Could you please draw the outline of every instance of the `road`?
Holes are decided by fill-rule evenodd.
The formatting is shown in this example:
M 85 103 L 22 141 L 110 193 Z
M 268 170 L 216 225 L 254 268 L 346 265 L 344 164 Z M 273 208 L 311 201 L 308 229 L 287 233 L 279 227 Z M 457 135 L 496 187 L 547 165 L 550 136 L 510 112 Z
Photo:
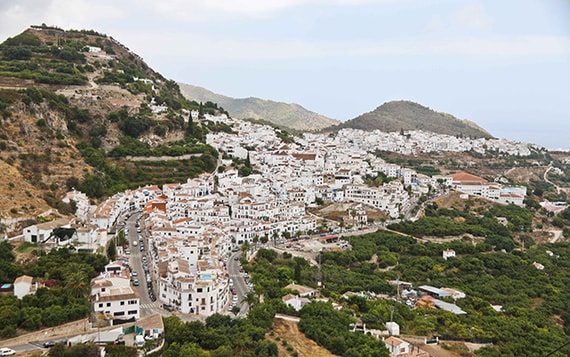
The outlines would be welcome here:
M 149 249 L 148 240 L 144 235 L 144 231 L 141 235 L 143 239 L 141 244 L 137 232 L 137 223 L 138 213 L 135 213 L 126 220 L 126 229 L 131 253 L 129 259 L 129 264 L 132 270 L 137 272 L 137 278 L 139 282 L 139 286 L 137 287 L 140 297 L 140 301 L 141 317 L 148 316 L 158 312 L 159 313 L 163 313 L 159 307 L 160 303 L 157 301 L 153 302 L 149 296 L 149 291 L 142 263 L 142 257 L 145 256 L 149 267 L 149 271 L 152 277 L 152 270 L 151 258 L 148 253 Z M 156 281 L 152 278 L 153 289 L 156 293 Z M 141 245 L 145 247 L 144 251 L 140 250 Z M 138 246 L 134 246 L 136 240 Z
M 234 287 L 236 291 L 238 298 L 238 306 L 240 306 L 240 311 L 237 316 L 243 316 L 247 315 L 249 308 L 248 304 L 243 302 L 243 298 L 249 290 L 249 289 L 240 270 L 241 269 L 241 265 L 239 260 L 242 254 L 241 250 L 240 252 L 232 253 L 227 263 L 227 268 L 229 276 L 233 281 Z
M 550 184 L 556 188 L 556 193 L 559 194 L 560 194 L 560 187 L 555 184 L 548 179 L 548 176 L 549 172 L 553 169 L 552 162 L 548 167 L 544 173 L 543 177 L 544 181 L 545 181 Z

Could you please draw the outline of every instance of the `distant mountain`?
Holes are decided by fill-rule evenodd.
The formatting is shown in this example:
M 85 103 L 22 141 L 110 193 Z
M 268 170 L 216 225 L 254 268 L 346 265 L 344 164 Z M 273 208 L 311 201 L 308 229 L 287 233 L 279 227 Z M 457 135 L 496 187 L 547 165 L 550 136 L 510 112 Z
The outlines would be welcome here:
M 385 132 L 390 132 L 404 130 L 420 130 L 455 136 L 460 135 L 479 138 L 493 138 L 491 134 L 471 121 L 458 119 L 450 114 L 437 112 L 429 108 L 410 101 L 392 101 L 383 104 L 372 111 L 361 115 L 353 119 L 343 123 L 333 129 L 338 130 L 345 128 L 349 128 L 365 130 L 381 130 Z
M 240 119 L 262 119 L 277 125 L 299 130 L 308 131 L 318 130 L 339 124 L 341 122 L 308 110 L 300 105 L 292 103 L 292 104 L 251 97 L 238 99 L 214 93 L 204 88 L 183 83 L 179 83 L 180 88 L 182 93 L 187 99 L 199 102 L 215 102 L 229 112 L 232 117 Z

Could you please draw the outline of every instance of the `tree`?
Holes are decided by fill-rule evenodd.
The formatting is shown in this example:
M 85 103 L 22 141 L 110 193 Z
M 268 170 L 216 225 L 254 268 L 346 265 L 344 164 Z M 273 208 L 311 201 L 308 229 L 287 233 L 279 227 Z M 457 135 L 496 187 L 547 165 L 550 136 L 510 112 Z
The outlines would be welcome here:
M 259 301 L 259 300 L 256 294 L 252 291 L 248 291 L 244 297 L 243 296 L 242 302 L 243 302 L 247 303 L 250 309 L 251 309 L 252 306 L 256 305 Z
M 251 169 L 252 167 L 250 159 L 250 155 L 248 150 L 247 155 L 245 162 L 245 166 Z
M 76 298 L 80 298 L 85 296 L 89 290 L 89 281 L 87 275 L 82 271 L 69 272 L 65 280 L 65 288 L 69 295 Z
M 114 240 L 111 240 L 108 245 L 107 250 L 107 258 L 108 256 L 109 260 L 114 261 L 116 257 L 117 252 L 116 250 L 116 246 Z
M 241 248 L 241 250 L 244 255 L 245 257 L 245 255 L 250 248 L 250 246 L 249 241 L 248 243 L 247 241 L 243 243 L 240 248 Z

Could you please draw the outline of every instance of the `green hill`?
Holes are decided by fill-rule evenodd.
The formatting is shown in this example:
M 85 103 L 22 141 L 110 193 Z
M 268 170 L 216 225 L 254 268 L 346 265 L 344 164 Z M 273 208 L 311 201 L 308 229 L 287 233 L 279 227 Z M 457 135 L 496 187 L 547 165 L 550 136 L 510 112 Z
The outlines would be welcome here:
M 385 132 L 390 132 L 404 130 L 419 130 L 455 136 L 460 135 L 478 138 L 480 137 L 489 138 L 493 137 L 491 134 L 471 121 L 458 119 L 451 115 L 446 113 L 437 112 L 431 109 L 416 103 L 409 101 L 392 101 L 383 104 L 372 111 L 361 115 L 353 119 L 343 123 L 333 129 L 338 130 L 345 128 L 349 128 L 365 130 L 381 130 Z
M 176 82 L 167 79 L 152 69 L 137 55 L 111 37 L 91 30 L 65 30 L 55 27 L 42 25 L 32 27 L 0 44 L 0 165 L 7 179 L 0 183 L 0 194 L 8 199 L 0 201 L 0 216 L 23 217 L 34 217 L 46 210 L 46 203 L 60 211 L 64 208 L 58 198 L 70 188 L 75 187 L 91 197 L 100 198 L 130 188 L 169 182 L 182 182 L 203 172 L 214 170 L 218 151 L 204 143 L 206 133 L 219 130 L 230 130 L 212 122 L 188 120 L 191 110 L 213 114 L 225 111 L 216 104 L 192 102 L 183 97 Z M 161 156 L 172 157 L 172 160 L 161 161 L 146 159 Z M 140 157 L 137 161 L 126 160 L 130 156 Z
M 234 118 L 243 119 L 262 119 L 277 125 L 289 128 L 305 131 L 313 131 L 336 125 L 340 122 L 338 121 L 308 110 L 300 105 L 292 103 L 286 103 L 252 97 L 237 99 L 214 93 L 204 88 L 186 84 L 179 83 L 182 92 L 189 100 L 193 100 L 199 102 L 215 102 L 227 110 Z

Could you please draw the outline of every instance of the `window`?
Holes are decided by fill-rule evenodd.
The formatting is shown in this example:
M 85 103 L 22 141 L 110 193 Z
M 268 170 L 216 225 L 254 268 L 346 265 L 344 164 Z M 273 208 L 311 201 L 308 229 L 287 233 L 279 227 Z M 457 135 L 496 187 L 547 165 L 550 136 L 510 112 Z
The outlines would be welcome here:
M 125 315 L 125 312 L 123 311 L 117 311 L 116 313 L 115 311 L 113 315 L 116 316 L 121 316 Z
M 120 301 L 120 305 L 122 306 L 125 305 L 125 301 Z
M 201 293 L 203 290 L 202 288 L 197 288 L 197 292 Z
M 128 313 L 128 315 L 135 315 L 137 314 L 137 310 L 129 310 Z
M 103 308 L 103 303 L 99 303 L 99 308 Z
M 110 307 L 111 305 L 111 303 L 109 302 L 105 304 L 107 305 L 105 306 Z

